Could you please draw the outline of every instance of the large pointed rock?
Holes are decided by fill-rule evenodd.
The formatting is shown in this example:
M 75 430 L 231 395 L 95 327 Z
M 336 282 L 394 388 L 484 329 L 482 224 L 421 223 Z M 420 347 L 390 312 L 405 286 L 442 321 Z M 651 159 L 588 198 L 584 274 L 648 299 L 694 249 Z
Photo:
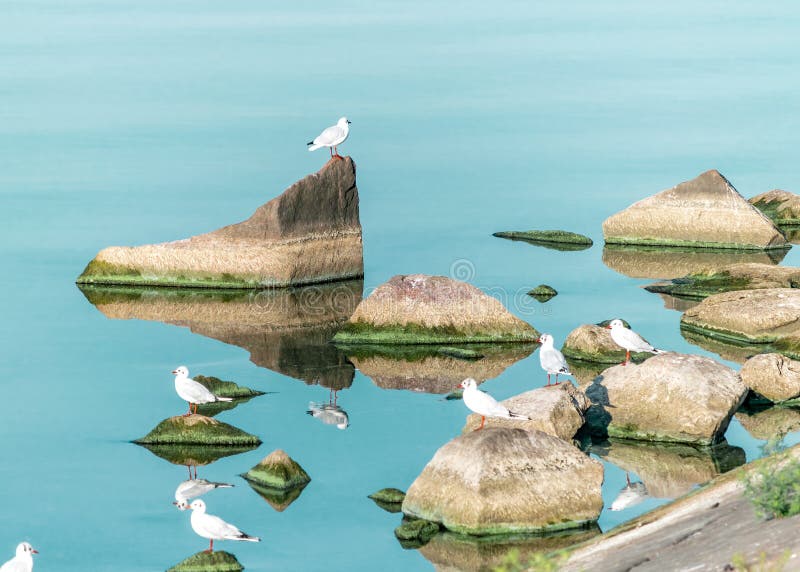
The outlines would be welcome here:
M 395 276 L 375 289 L 372 294 L 361 302 L 349 320 L 337 333 L 333 340 L 343 344 L 436 344 L 537 341 L 538 333 L 532 326 L 511 314 L 500 302 L 470 284 L 446 277 L 417 274 Z
M 774 221 L 775 224 L 784 225 L 800 225 L 800 195 L 782 190 L 777 189 L 762 193 L 750 199 L 749 202 Z
M 488 428 L 459 436 L 440 448 L 408 490 L 401 509 L 407 516 L 439 523 L 453 532 L 475 535 L 538 532 L 582 527 L 596 520 L 602 508 L 601 487 L 603 479 L 603 466 L 565 441 L 542 432 L 508 428 Z
M 785 248 L 788 242 L 771 220 L 746 201 L 730 183 L 716 169 L 704 173 L 692 180 L 642 200 L 605 220 L 603 224 L 603 231 L 606 242 L 610 244 L 628 244 L 722 248 L 759 249 Z
M 363 276 L 361 228 L 359 220 L 359 203 L 354 164 L 350 158 L 328 162 L 318 173 L 307 176 L 290 187 L 281 195 L 258 208 L 248 220 L 209 233 L 171 242 L 133 247 L 110 247 L 103 250 L 92 260 L 78 279 L 80 284 L 107 284 L 234 288 L 277 287 L 323 282 Z

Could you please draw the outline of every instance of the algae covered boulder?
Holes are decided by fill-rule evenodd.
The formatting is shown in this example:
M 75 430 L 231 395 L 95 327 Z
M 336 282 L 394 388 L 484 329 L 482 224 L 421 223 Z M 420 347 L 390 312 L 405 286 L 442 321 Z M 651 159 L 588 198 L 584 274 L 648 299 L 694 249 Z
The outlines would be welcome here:
M 407 516 L 439 523 L 448 529 L 462 534 L 479 535 L 540 532 L 581 527 L 597 520 L 602 507 L 601 488 L 603 468 L 601 463 L 588 457 L 569 443 L 540 431 L 492 427 L 459 436 L 441 447 L 409 488 L 401 508 Z
M 527 294 L 541 302 L 544 302 L 556 296 L 558 293 L 555 289 L 545 284 L 542 284 L 527 292 Z
M 586 391 L 590 398 L 604 408 L 607 415 L 607 433 L 612 437 L 659 442 L 689 443 L 695 445 L 710 445 L 721 441 L 731 418 L 746 397 L 747 389 L 735 371 L 706 357 L 674 353 L 658 354 L 641 364 L 618 365 L 605 370 Z
M 514 396 L 501 402 L 510 411 L 529 417 L 529 420 L 497 418 L 486 418 L 484 427 L 511 427 L 529 430 L 537 430 L 570 441 L 584 423 L 584 414 L 591 404 L 584 393 L 569 381 L 565 381 L 557 385 L 542 387 Z M 481 416 L 473 413 L 468 416 L 462 434 L 475 430 L 481 425 Z
M 368 496 L 375 504 L 384 510 L 391 513 L 396 513 L 401 512 L 401 506 L 402 502 L 405 497 L 405 492 L 395 488 L 384 488 L 373 493 Z
M 568 334 L 561 349 L 562 353 L 568 358 L 586 362 L 608 364 L 618 364 L 624 361 L 626 355 L 625 350 L 616 344 L 611 337 L 610 332 L 605 326 L 606 322 L 601 325 L 585 324 L 578 327 Z M 635 362 L 640 362 L 652 357 L 652 354 L 644 352 L 631 354 L 631 359 Z
M 133 247 L 111 247 L 103 249 L 88 265 L 77 281 L 82 284 L 145 285 L 227 288 L 275 287 L 325 282 L 363 276 L 362 238 L 359 217 L 359 202 L 354 162 L 349 158 L 329 161 L 321 170 L 298 181 L 276 198 L 259 207 L 249 219 L 208 233 L 170 242 Z
M 714 270 L 700 272 L 666 282 L 661 282 L 647 286 L 646 290 L 651 292 L 693 299 L 700 299 L 723 292 L 742 290 L 781 288 L 800 288 L 800 268 L 778 266 L 769 264 L 751 263 L 744 263 L 727 266 Z
M 263 486 L 278 489 L 289 489 L 305 485 L 312 480 L 304 469 L 285 452 L 280 448 L 271 453 L 242 476 L 247 480 Z
M 532 326 L 509 313 L 499 301 L 467 283 L 445 277 L 416 274 L 395 276 L 375 289 L 372 294 L 361 302 L 349 320 L 335 335 L 334 341 L 339 344 L 434 344 L 515 342 L 536 341 L 538 333 Z
M 788 358 L 780 354 L 771 353 L 757 355 L 746 361 L 740 371 L 740 375 L 744 384 L 755 392 L 773 402 L 782 402 L 796 398 L 800 395 L 800 362 Z
M 593 242 L 589 237 L 572 232 L 560 230 L 529 230 L 527 231 L 505 231 L 493 233 L 493 236 L 513 240 L 523 241 L 532 244 L 556 250 L 567 251 L 583 250 L 592 246 Z
M 133 442 L 144 445 L 200 445 L 223 446 L 256 446 L 261 444 L 261 440 L 256 436 L 245 432 L 233 426 L 209 417 L 195 414 L 187 416 L 177 416 L 166 419 L 160 423 L 144 437 Z
M 783 190 L 776 189 L 755 196 L 748 201 L 772 220 L 776 225 L 800 225 L 800 195 Z
M 610 244 L 620 244 L 750 249 L 787 248 L 787 240 L 773 222 L 744 199 L 725 177 L 715 170 L 710 170 L 693 179 L 640 201 L 605 220 L 603 224 L 603 231 L 606 242 Z
M 167 572 L 240 572 L 245 568 L 241 565 L 233 554 L 223 551 L 216 551 L 212 553 L 202 552 L 193 555 L 167 570 Z
M 222 380 L 216 377 L 211 376 L 195 375 L 193 379 L 207 388 L 215 395 L 219 397 L 224 397 L 231 398 L 235 401 L 229 402 L 219 401 L 198 406 L 198 412 L 203 415 L 212 416 L 219 414 L 223 411 L 232 409 L 254 397 L 264 395 L 264 392 L 241 386 L 234 382 Z

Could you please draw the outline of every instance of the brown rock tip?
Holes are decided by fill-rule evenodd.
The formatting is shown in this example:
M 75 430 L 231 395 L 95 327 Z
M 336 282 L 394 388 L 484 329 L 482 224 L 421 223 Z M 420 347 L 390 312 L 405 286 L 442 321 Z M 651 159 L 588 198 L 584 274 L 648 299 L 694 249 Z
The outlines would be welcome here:
M 271 453 L 242 476 L 247 480 L 263 487 L 284 490 L 306 485 L 311 479 L 304 469 L 283 450 L 277 449 Z
M 329 161 L 321 170 L 298 181 L 276 198 L 263 205 L 246 221 L 221 228 L 209 233 L 171 242 L 133 247 L 110 247 L 103 250 L 92 260 L 78 279 L 79 284 L 141 285 L 228 288 L 280 287 L 332 281 L 363 276 L 363 254 L 355 163 L 349 157 Z

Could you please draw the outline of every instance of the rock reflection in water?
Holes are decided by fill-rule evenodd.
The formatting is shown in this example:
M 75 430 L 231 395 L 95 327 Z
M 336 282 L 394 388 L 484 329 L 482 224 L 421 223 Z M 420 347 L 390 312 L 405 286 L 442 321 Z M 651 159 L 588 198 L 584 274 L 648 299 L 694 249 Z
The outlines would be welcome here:
M 644 484 L 649 495 L 656 498 L 676 498 L 719 475 L 745 463 L 746 459 L 744 450 L 724 443 L 708 448 L 695 448 L 688 445 L 670 444 L 654 444 L 612 439 L 605 443 L 592 447 L 592 451 L 605 460 L 626 471 L 637 475 Z
M 651 496 L 643 482 L 632 482 L 630 478 L 630 474 L 626 472 L 626 484 L 611 504 L 609 510 L 614 511 L 621 511 L 639 504 Z
M 588 528 L 570 532 L 539 536 L 470 537 L 447 532 L 439 533 L 418 550 L 432 564 L 437 572 L 490 572 L 496 568 L 511 551 L 517 551 L 521 562 L 527 561 L 536 553 L 548 553 L 568 547 L 587 540 L 602 533 L 598 527 L 594 525 Z
M 256 449 L 258 445 L 246 446 L 224 446 L 202 445 L 179 445 L 157 444 L 139 444 L 155 455 L 173 464 L 187 467 L 189 474 L 189 479 L 197 478 L 197 467 L 208 465 L 224 457 L 240 454 Z
M 279 489 L 263 486 L 248 480 L 248 485 L 277 512 L 283 512 L 294 502 L 298 499 L 308 484 L 304 484 L 290 489 Z
M 788 433 L 800 430 L 800 410 L 794 408 L 779 406 L 773 406 L 764 408 L 744 408 L 736 413 L 735 417 L 748 433 L 756 439 L 763 440 L 779 439 Z
M 665 309 L 674 310 L 681 312 L 683 312 L 699 304 L 702 300 L 698 300 L 682 298 L 663 293 L 659 293 L 658 295 L 663 299 Z
M 756 354 L 768 352 L 770 347 L 765 344 L 749 344 L 728 342 L 713 338 L 708 337 L 681 327 L 680 332 L 683 338 L 690 343 L 711 352 L 715 353 L 725 360 L 742 364 L 748 359 Z
M 192 332 L 243 348 L 249 352 L 251 361 L 257 365 L 306 382 L 336 389 L 348 387 L 353 383 L 354 369 L 341 352 L 328 342 L 340 325 L 350 317 L 362 296 L 363 282 L 359 280 L 287 289 L 238 291 L 190 289 L 112 287 L 85 286 L 81 288 L 86 298 L 110 319 L 135 319 L 156 321 L 190 328 Z
M 480 382 L 499 376 L 507 367 L 528 356 L 539 346 L 535 344 L 497 344 L 493 345 L 469 344 L 468 348 L 482 355 L 479 359 L 462 359 L 442 354 L 437 346 L 408 346 L 400 347 L 370 346 L 346 347 L 349 360 L 378 386 L 385 389 L 400 389 L 439 394 L 447 394 L 453 391 L 463 379 L 471 377 Z
M 619 273 L 632 278 L 661 279 L 679 278 L 695 272 L 736 263 L 755 262 L 774 265 L 779 264 L 786 255 L 788 250 L 751 251 L 692 248 L 677 248 L 607 245 L 603 249 L 602 260 L 607 267 Z

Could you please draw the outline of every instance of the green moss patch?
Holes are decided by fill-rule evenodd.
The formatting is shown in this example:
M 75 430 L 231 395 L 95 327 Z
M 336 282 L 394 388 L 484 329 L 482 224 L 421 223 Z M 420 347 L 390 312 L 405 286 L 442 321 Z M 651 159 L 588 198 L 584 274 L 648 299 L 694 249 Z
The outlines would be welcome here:
M 614 351 L 610 352 L 587 352 L 567 346 L 563 346 L 561 351 L 566 358 L 580 362 L 586 362 L 592 364 L 606 364 L 617 365 L 625 361 L 626 354 L 625 350 Z M 631 361 L 638 364 L 655 355 L 645 352 L 635 352 L 631 354 Z
M 248 480 L 248 485 L 277 512 L 283 512 L 295 501 L 299 498 L 302 492 L 307 485 L 302 485 L 289 489 L 276 489 L 271 487 L 263 486 Z
M 548 285 L 542 284 L 538 286 L 527 292 L 528 295 L 536 299 L 541 302 L 545 302 L 558 294 L 556 290 Z
M 369 495 L 368 498 L 373 499 L 371 500 L 387 503 L 402 503 L 405 497 L 405 492 L 395 488 L 385 488 Z
M 246 473 L 241 476 L 250 482 L 269 488 L 284 490 L 306 485 L 311 479 L 303 468 L 283 451 L 279 449 L 270 454 Z
M 149 444 L 137 443 L 155 455 L 173 464 L 187 466 L 201 466 L 210 464 L 224 457 L 240 454 L 255 449 L 258 445 L 238 446 L 185 445 L 159 444 Z
M 782 213 L 779 212 L 785 202 L 780 200 L 766 201 L 762 200 L 751 204 L 759 210 L 766 216 L 772 220 L 777 225 L 800 225 L 800 218 L 785 217 Z
M 440 528 L 438 524 L 430 521 L 417 519 L 407 520 L 400 525 L 394 531 L 395 536 L 401 541 L 401 545 L 405 548 L 417 548 L 425 544 L 439 532 Z
M 657 283 L 646 286 L 645 290 L 655 293 L 668 294 L 676 297 L 690 299 L 702 299 L 712 295 L 724 292 L 749 289 L 750 280 L 743 277 L 734 277 L 725 271 L 706 273 L 696 273 L 685 277 Z
M 233 426 L 206 416 L 198 415 L 178 416 L 166 419 L 157 425 L 149 434 L 133 442 L 140 444 L 155 445 L 160 444 L 181 445 L 249 446 L 257 446 L 261 444 L 261 440 L 256 436 L 245 432 Z
M 706 249 L 751 251 L 776 250 L 786 250 L 792 247 L 787 244 L 768 245 L 766 246 L 742 243 L 734 243 L 703 241 L 679 240 L 659 238 L 625 237 L 612 236 L 604 238 L 607 245 L 633 246 L 644 246 L 666 248 L 678 247 L 695 249 L 699 248 Z
M 75 282 L 80 285 L 154 286 L 202 288 L 243 289 L 251 289 L 269 286 L 252 277 L 238 276 L 226 273 L 219 275 L 202 275 L 193 273 L 177 271 L 173 273 L 157 274 L 134 268 L 122 266 L 94 259 L 86 267 Z
M 254 397 L 264 395 L 264 392 L 259 391 L 243 386 L 241 386 L 231 381 L 224 381 L 218 378 L 196 375 L 192 378 L 206 387 L 214 394 L 220 397 L 225 397 L 235 399 L 231 402 L 215 402 L 198 406 L 198 413 L 207 416 L 212 417 L 224 411 L 232 409 Z
M 191 556 L 168 570 L 167 572 L 239 572 L 245 569 L 238 561 L 234 555 L 224 551 L 218 551 L 211 553 L 200 552 Z
M 410 344 L 408 345 L 475 343 L 509 343 L 531 341 L 537 341 L 539 334 L 532 326 L 518 328 L 506 331 L 491 330 L 477 331 L 467 331 L 452 327 L 427 327 L 414 323 L 410 323 L 402 325 L 386 325 L 378 326 L 362 322 L 348 322 L 336 333 L 333 339 L 336 344 Z
M 470 349 L 447 346 L 436 349 L 438 354 L 463 360 L 477 360 L 485 357 L 485 355 L 477 351 Z
M 513 240 L 523 241 L 532 244 L 557 250 L 568 251 L 583 250 L 592 246 L 593 242 L 589 237 L 568 231 L 558 230 L 530 230 L 528 231 L 505 231 L 493 233 L 493 236 Z

